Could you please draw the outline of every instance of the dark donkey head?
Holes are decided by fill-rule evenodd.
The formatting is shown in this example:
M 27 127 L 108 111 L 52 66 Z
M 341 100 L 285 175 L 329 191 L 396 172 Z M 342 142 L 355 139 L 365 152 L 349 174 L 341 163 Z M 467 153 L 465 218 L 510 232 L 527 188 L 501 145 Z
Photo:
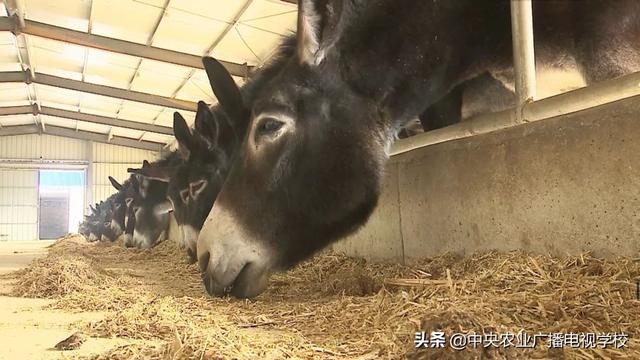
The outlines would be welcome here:
M 138 193 L 139 186 L 138 175 L 132 174 L 128 181 L 128 186 L 123 187 L 122 195 L 124 200 L 125 208 L 125 212 L 124 243 L 124 247 L 134 247 L 136 246 L 133 240 L 133 234 L 135 227 L 135 214 L 133 206 L 134 202 L 134 197 L 139 196 Z
M 174 118 L 174 130 L 184 162 L 177 170 L 174 177 L 186 180 L 186 186 L 180 186 L 182 181 L 170 181 L 169 188 L 169 194 L 179 194 L 180 200 L 180 206 L 184 208 L 184 220 L 182 227 L 183 241 L 192 260 L 196 261 L 196 246 L 199 233 L 223 184 L 229 169 L 230 163 L 228 152 L 224 149 L 229 149 L 234 141 L 233 131 L 228 123 L 223 119 L 219 122 L 210 110 L 203 102 L 199 102 L 195 123 L 195 130 L 192 135 L 185 121 L 177 112 Z
M 117 194 L 113 194 L 108 198 L 101 204 L 99 208 L 101 233 L 100 240 L 103 241 L 115 241 L 118 235 L 112 226 L 113 222 L 114 214 L 114 205 Z
M 133 195 L 130 207 L 132 207 L 135 224 L 131 241 L 133 245 L 139 248 L 150 248 L 154 246 L 166 236 L 169 223 L 169 214 L 172 210 L 171 204 L 167 199 L 167 186 L 166 182 L 158 181 L 153 179 L 138 175 L 138 191 Z M 166 158 L 152 164 L 145 161 L 142 168 L 151 167 L 170 167 L 172 163 L 179 161 L 176 155 L 172 153 Z M 135 172 L 140 169 L 128 169 L 129 172 Z
M 114 238 L 109 240 L 113 241 L 124 232 L 125 226 L 125 219 L 127 210 L 126 199 L 126 194 L 128 193 L 128 189 L 131 185 L 131 181 L 127 180 L 124 184 L 121 184 L 109 175 L 109 180 L 114 188 L 119 191 L 113 196 L 111 204 L 111 211 L 112 213 L 110 225 Z
M 167 196 L 172 205 L 176 222 L 179 227 L 182 238 L 179 243 L 187 252 L 192 261 L 196 261 L 196 243 L 199 232 L 225 179 L 230 163 L 227 150 L 231 147 L 230 143 L 235 142 L 233 131 L 228 123 L 223 118 L 222 123 L 216 119 L 207 105 L 203 102 L 199 102 L 195 122 L 195 127 L 193 134 L 183 117 L 178 112 L 174 113 L 174 133 L 178 143 L 178 153 L 183 162 L 175 167 L 150 167 L 139 169 L 136 173 L 153 180 L 168 182 Z
M 89 207 L 91 211 L 90 215 L 85 215 L 83 225 L 84 223 L 83 230 L 85 235 L 88 241 L 93 242 L 99 239 L 98 227 L 99 221 L 99 214 L 97 210 L 98 204 L 94 205 L 96 206 L 90 204 Z
M 235 116 L 251 118 L 244 143 L 198 239 L 198 255 L 205 285 L 210 294 L 220 295 L 229 290 L 237 297 L 252 297 L 265 290 L 271 271 L 290 267 L 331 243 L 351 233 L 367 221 L 377 202 L 389 140 L 393 138 L 393 132 L 375 103 L 355 93 L 341 78 L 332 50 L 344 25 L 344 17 L 351 12 L 341 6 L 350 2 L 335 2 L 333 10 L 318 14 L 313 3 L 303 1 L 299 7 L 298 44 L 297 54 L 260 94 L 249 110 L 248 105 L 236 110 Z M 332 19 L 322 16 L 333 12 Z

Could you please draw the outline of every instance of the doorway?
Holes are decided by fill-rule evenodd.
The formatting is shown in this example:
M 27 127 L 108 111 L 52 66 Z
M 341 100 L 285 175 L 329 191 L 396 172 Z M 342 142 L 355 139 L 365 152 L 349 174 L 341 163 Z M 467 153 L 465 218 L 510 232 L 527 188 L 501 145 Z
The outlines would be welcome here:
M 39 170 L 39 239 L 56 239 L 65 235 L 70 232 L 77 232 L 78 226 L 83 216 L 83 210 L 85 186 L 84 182 L 85 176 L 84 171 L 70 170 Z

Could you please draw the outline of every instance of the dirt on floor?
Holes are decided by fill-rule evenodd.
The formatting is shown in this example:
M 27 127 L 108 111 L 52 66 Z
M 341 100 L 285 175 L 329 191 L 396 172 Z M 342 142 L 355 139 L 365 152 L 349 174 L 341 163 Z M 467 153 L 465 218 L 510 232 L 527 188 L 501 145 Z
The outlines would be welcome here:
M 557 358 L 561 359 L 640 358 L 640 302 L 636 297 L 636 279 L 640 279 L 640 261 L 630 258 L 603 260 L 585 254 L 562 258 L 516 252 L 502 253 L 486 252 L 464 257 L 447 254 L 409 266 L 373 264 L 334 253 L 324 253 L 286 273 L 274 275 L 268 290 L 255 299 L 211 298 L 205 294 L 196 266 L 188 264 L 173 242 L 167 241 L 150 250 L 126 249 L 119 244 L 89 244 L 80 236 L 71 236 L 52 245 L 47 256 L 38 258 L 25 269 L 2 276 L 12 297 L 0 297 L 0 358 L 179 359 L 464 359 L 474 358 L 503 359 Z M 576 333 L 580 347 L 573 348 L 566 341 L 563 349 L 556 347 L 558 339 L 540 337 L 536 348 L 472 345 L 475 334 L 547 334 Z M 433 347 L 438 341 L 429 342 L 432 332 L 443 332 L 448 342 L 458 333 L 466 334 L 467 350 Z M 55 344 L 79 330 L 87 339 L 76 351 L 51 350 Z M 590 333 L 623 336 L 607 346 L 585 347 L 584 336 Z M 415 347 L 425 339 L 427 347 Z M 620 346 L 625 335 L 630 340 Z

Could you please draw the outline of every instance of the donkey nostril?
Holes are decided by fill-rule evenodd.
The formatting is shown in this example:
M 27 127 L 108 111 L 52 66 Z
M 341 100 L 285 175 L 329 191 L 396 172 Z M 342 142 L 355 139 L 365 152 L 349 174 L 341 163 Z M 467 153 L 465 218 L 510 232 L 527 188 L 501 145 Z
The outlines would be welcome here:
M 201 271 L 201 272 L 205 272 L 207 269 L 210 257 L 210 254 L 207 250 L 203 255 L 199 257 L 199 267 Z

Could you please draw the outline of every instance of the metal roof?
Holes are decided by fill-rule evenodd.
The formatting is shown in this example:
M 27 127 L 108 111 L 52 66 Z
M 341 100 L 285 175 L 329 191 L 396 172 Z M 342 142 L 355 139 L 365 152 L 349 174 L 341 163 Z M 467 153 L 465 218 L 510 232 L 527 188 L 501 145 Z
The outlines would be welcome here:
M 284 37 L 295 30 L 297 8 L 294 1 L 287 0 L 27 0 L 0 0 L 0 135 L 41 132 L 157 150 L 173 141 L 171 126 L 173 111 L 179 111 L 192 122 L 197 101 L 216 102 L 199 59 L 208 54 L 221 60 L 240 85 L 248 73 L 268 60 Z

